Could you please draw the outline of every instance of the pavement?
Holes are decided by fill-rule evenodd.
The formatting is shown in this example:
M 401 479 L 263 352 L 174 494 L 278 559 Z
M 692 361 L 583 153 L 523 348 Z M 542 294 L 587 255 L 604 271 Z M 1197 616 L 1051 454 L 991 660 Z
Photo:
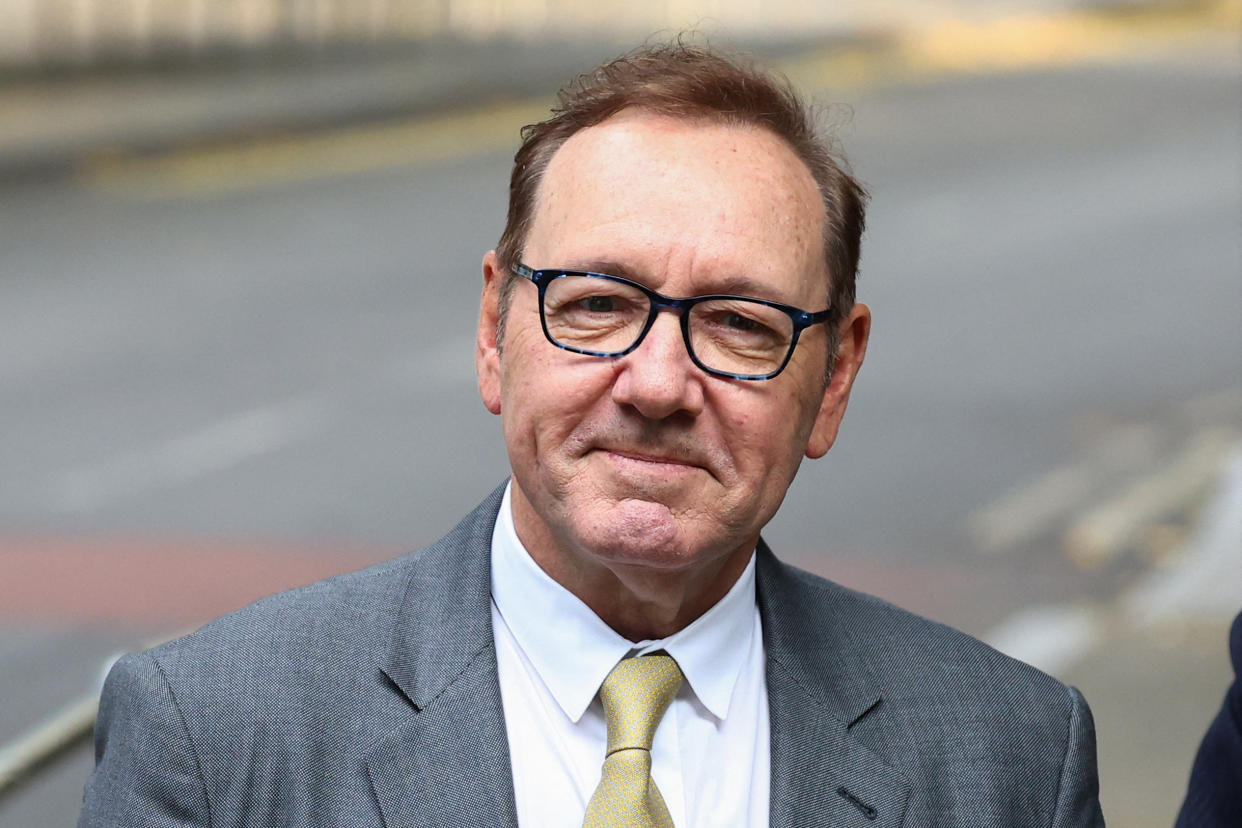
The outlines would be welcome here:
M 1198 739 L 1216 712 L 1231 679 L 1227 647 L 1229 622 L 1242 605 L 1242 442 L 1224 456 L 1209 496 L 1189 517 L 1186 537 L 1163 564 L 1147 573 L 1109 607 L 1101 609 L 1084 625 L 1063 630 L 1059 647 L 1086 637 L 1090 642 L 1059 665 L 1052 656 L 1042 665 L 1081 689 L 1087 698 L 1101 700 L 1094 709 L 1099 737 L 1098 751 L 1105 812 L 1112 824 L 1126 826 L 1170 824 L 1184 788 Z
M 152 71 L 112 69 L 92 74 L 61 74 L 50 77 L 11 77 L 0 85 L 0 174 L 41 173 L 68 170 L 84 156 L 110 152 L 147 152 L 280 132 L 303 132 L 453 109 L 464 105 L 549 91 L 611 51 L 602 45 L 562 44 L 543 49 L 515 43 L 495 44 L 438 41 L 382 51 L 206 62 Z
M 371 50 L 324 51 L 300 55 L 239 55 L 150 68 L 114 66 L 94 71 L 0 76 L 0 180 L 73 170 L 85 160 L 101 156 L 154 153 L 174 148 L 335 129 L 349 123 L 375 123 L 533 97 L 546 105 L 552 91 L 580 71 L 630 47 L 602 40 L 513 41 L 438 40 Z M 733 41 L 775 63 L 797 82 L 802 75 L 831 70 L 849 84 L 881 75 L 889 79 L 957 71 L 1011 68 L 1055 60 L 1079 60 L 1085 52 L 1115 50 L 1126 38 L 1176 35 L 1178 31 L 1236 27 L 1242 5 L 1235 0 L 1028 0 L 1006 3 L 889 3 L 886 16 L 841 13 L 834 28 L 798 38 L 736 37 Z
M 0 84 L 0 180 L 107 170 L 108 164 L 258 140 L 270 145 L 283 137 L 448 117 L 476 105 L 547 100 L 547 92 L 584 67 L 618 51 L 616 44 L 483 44 L 462 42 L 429 44 L 385 53 L 324 56 L 312 60 L 209 64 L 155 74 L 126 70 L 91 77 L 11 78 Z M 1105 810 L 1111 824 L 1129 826 L 1170 824 L 1199 737 L 1217 708 L 1231 677 L 1226 648 L 1229 621 L 1242 604 L 1242 450 L 1235 439 L 1214 451 L 1207 484 L 1165 518 L 1169 531 L 1157 563 L 1135 576 L 1125 591 L 1097 604 L 1042 608 L 991 635 L 992 643 L 1079 686 L 1095 704 Z M 1041 8 L 1041 16 L 1029 17 L 1029 5 L 1003 20 L 927 22 L 917 45 L 907 31 L 848 28 L 811 40 L 752 44 L 793 76 L 830 69 L 845 77 L 902 79 L 955 72 L 1006 71 L 1032 59 L 1007 39 L 1020 17 L 1025 31 L 1060 45 L 1050 53 L 1066 59 L 1111 47 L 1109 37 L 1079 41 L 1083 29 L 1147 37 L 1155 27 L 1168 39 L 1180 31 L 1236 25 L 1238 3 L 1158 3 L 1089 10 L 1063 4 Z M 325 549 L 316 554 L 276 547 L 221 560 L 219 545 L 172 563 L 159 556 L 160 544 L 119 543 L 93 558 L 73 549 L 26 544 L 3 550 L 10 611 L 28 617 L 47 604 L 34 573 L 47 571 L 47 564 L 106 595 L 102 579 L 123 569 L 142 572 L 158 566 L 187 568 L 203 577 L 203 605 L 185 605 L 133 607 L 146 620 L 128 619 L 130 632 L 105 632 L 115 607 L 80 602 L 66 625 L 100 629 L 76 634 L 83 653 L 118 647 L 154 617 L 167 628 L 283 586 L 387 556 L 389 549 Z M 98 664 L 75 662 L 71 684 L 84 690 L 97 679 Z M 45 697 L 68 703 L 74 697 L 61 676 Z M 245 561 L 258 562 L 256 571 L 211 582 L 212 573 L 235 576 Z M 69 759 L 79 777 L 90 763 L 81 751 Z M 100 561 L 128 555 L 127 568 L 99 567 Z M 19 792 L 28 801 L 42 796 L 38 780 Z M 0 825 L 22 809 L 18 802 L 0 809 Z M 37 634 L 20 645 L 33 655 L 42 641 Z M 31 709 L 27 718 L 36 724 L 44 711 Z M 20 651 L 6 663 L 23 664 Z

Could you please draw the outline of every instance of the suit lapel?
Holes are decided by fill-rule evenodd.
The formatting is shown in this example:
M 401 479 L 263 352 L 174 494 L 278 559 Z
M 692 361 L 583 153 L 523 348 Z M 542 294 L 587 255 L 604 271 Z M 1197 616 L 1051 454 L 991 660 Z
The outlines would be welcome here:
M 372 747 L 367 756 L 368 772 L 387 828 L 445 825 L 516 826 L 512 776 L 500 695 L 491 623 L 490 586 L 490 539 L 502 491 L 498 489 L 454 530 L 415 559 L 409 584 L 395 623 L 388 659 L 382 668 L 409 709 L 402 722 Z
M 761 541 L 757 560 L 759 602 L 764 632 L 771 733 L 771 825 L 775 828 L 851 828 L 857 826 L 896 828 L 901 825 L 912 786 L 908 779 L 851 734 L 850 728 L 879 709 L 883 703 L 856 645 L 834 620 L 833 608 L 798 579 L 807 577 L 780 564 Z
M 373 746 L 366 758 L 371 782 L 387 828 L 457 825 L 517 826 L 512 778 L 491 627 L 490 580 L 490 538 L 502 493 L 500 488 L 448 535 L 413 560 L 407 591 L 396 618 L 387 662 L 382 666 L 406 710 L 399 724 Z M 836 620 L 830 599 L 801 580 L 808 577 L 779 563 L 761 541 L 757 561 L 759 603 L 764 632 L 771 731 L 771 825 L 775 828 L 882 828 L 901 826 L 912 784 L 850 733 L 850 728 L 883 705 L 857 645 Z
M 506 734 L 497 691 L 495 657 L 477 659 L 456 681 L 425 708 L 411 713 L 404 723 L 377 744 L 368 755 L 368 770 L 387 828 L 460 825 L 517 826 Z

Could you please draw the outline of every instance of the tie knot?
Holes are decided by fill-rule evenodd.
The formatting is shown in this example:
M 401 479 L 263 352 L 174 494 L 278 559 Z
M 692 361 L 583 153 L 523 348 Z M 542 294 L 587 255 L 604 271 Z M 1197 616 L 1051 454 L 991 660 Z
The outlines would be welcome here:
M 608 735 L 608 753 L 629 748 L 650 749 L 654 733 L 663 715 L 682 684 L 683 676 L 675 660 L 666 653 L 624 659 L 615 666 L 601 686 L 600 694 L 604 709 Z

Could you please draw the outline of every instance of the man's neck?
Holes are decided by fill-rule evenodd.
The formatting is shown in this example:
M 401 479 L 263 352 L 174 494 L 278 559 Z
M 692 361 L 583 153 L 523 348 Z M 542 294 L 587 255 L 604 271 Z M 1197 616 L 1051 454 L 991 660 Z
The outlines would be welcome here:
M 532 558 L 546 574 L 580 599 L 613 630 L 633 642 L 666 638 L 683 629 L 705 613 L 725 596 L 746 568 L 754 546 L 708 562 L 693 569 L 671 572 L 665 569 L 626 565 L 584 565 L 582 557 L 555 550 L 550 553 L 547 546 L 531 546 L 523 540 Z

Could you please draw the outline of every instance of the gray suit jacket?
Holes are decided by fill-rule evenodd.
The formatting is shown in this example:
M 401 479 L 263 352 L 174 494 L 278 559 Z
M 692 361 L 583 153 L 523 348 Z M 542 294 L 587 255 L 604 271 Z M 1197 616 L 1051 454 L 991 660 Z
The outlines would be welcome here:
M 87 784 L 80 826 L 386 826 L 515 826 L 516 815 L 490 617 L 489 545 L 500 496 L 496 492 L 440 542 L 418 553 L 260 601 L 185 638 L 118 661 L 104 688 L 96 736 L 97 767 Z M 757 563 L 771 721 L 771 825 L 793 828 L 816 826 L 1102 826 L 1097 797 L 1094 732 L 1090 712 L 1078 692 L 959 633 L 781 563 L 761 543 Z

